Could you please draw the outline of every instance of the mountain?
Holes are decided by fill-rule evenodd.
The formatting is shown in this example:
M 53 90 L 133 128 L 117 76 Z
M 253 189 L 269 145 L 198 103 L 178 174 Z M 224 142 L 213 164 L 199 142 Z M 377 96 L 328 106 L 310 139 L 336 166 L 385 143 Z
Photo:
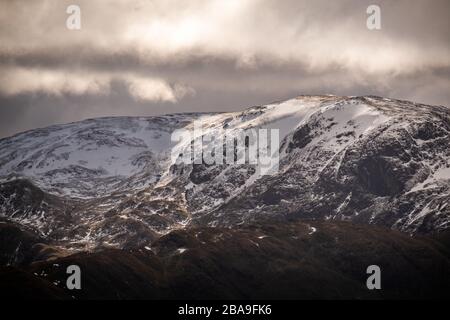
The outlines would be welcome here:
M 174 231 L 160 238 L 151 245 L 128 250 L 108 249 L 95 252 L 81 252 L 67 256 L 43 260 L 21 267 L 0 267 L 0 294 L 1 298 L 58 299 L 225 299 L 437 299 L 448 298 L 450 286 L 450 253 L 448 243 L 418 236 L 412 238 L 403 233 L 383 228 L 347 222 L 313 221 L 292 221 L 288 224 L 278 221 L 268 220 L 232 229 L 219 227 L 198 227 Z M 76 264 L 82 269 L 82 290 L 68 290 L 65 285 L 67 280 L 66 267 Z M 381 290 L 368 290 L 366 286 L 367 275 L 366 270 L 372 263 L 381 267 Z
M 240 112 L 179 114 L 151 117 L 115 117 L 93 119 L 28 131 L 0 140 L 0 215 L 9 228 L 11 223 L 34 234 L 47 250 L 56 250 L 58 256 L 89 250 L 112 249 L 128 249 L 150 245 L 161 237 L 177 230 L 206 227 L 227 228 L 252 224 L 267 219 L 286 221 L 299 218 L 329 221 L 350 221 L 355 223 L 381 226 L 402 231 L 412 235 L 441 233 L 450 227 L 450 108 L 376 97 L 301 96 L 294 99 L 250 108 Z M 187 150 L 199 137 L 172 142 L 171 135 L 176 129 L 192 129 L 198 120 L 206 124 L 203 133 L 219 137 L 224 131 L 235 132 L 240 129 L 279 129 L 279 169 L 263 176 L 254 164 L 194 164 L 174 162 L 171 156 L 174 150 Z M 19 244 L 7 252 L 22 252 Z

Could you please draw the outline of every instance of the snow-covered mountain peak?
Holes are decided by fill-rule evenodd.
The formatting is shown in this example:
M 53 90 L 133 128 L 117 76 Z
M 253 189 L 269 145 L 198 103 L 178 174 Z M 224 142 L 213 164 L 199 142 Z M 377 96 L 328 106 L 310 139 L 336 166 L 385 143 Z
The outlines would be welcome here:
M 29 131 L 0 140 L 0 214 L 30 227 L 68 247 L 93 246 L 124 246 L 130 242 L 143 242 L 174 229 L 199 224 L 231 226 L 267 216 L 295 216 L 323 219 L 351 220 L 384 225 L 410 232 L 431 232 L 448 228 L 450 191 L 450 126 L 449 109 L 378 97 L 300 96 L 290 100 L 252 107 L 239 112 L 178 114 L 153 117 L 115 117 L 92 119 Z M 280 138 L 280 170 L 265 176 L 258 176 L 254 165 L 231 165 L 177 164 L 171 158 L 171 150 L 191 147 L 189 138 L 177 143 L 170 139 L 176 129 L 192 129 L 199 119 L 205 125 L 204 132 L 219 135 L 228 130 L 255 128 L 278 129 Z

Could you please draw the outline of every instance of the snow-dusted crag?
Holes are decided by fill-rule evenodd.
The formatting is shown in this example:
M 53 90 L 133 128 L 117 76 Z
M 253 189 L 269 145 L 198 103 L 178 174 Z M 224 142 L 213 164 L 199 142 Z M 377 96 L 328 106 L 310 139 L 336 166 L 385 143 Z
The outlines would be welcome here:
M 37 231 L 41 236 L 65 248 L 88 249 L 107 246 L 122 247 L 142 245 L 169 231 L 194 225 L 235 226 L 267 217 L 286 218 L 302 217 L 316 219 L 335 219 L 382 225 L 411 233 L 429 233 L 449 228 L 450 211 L 450 109 L 376 97 L 301 96 L 284 102 L 250 108 L 242 112 L 206 114 L 181 114 L 153 117 L 121 117 L 92 119 L 74 123 L 33 130 L 0 140 L 0 214 L 5 218 Z M 238 165 L 174 164 L 171 159 L 171 151 L 192 141 L 171 142 L 171 133 L 176 129 L 192 127 L 199 118 L 207 125 L 206 132 L 252 128 L 276 128 L 280 130 L 280 171 L 261 177 L 253 165 Z

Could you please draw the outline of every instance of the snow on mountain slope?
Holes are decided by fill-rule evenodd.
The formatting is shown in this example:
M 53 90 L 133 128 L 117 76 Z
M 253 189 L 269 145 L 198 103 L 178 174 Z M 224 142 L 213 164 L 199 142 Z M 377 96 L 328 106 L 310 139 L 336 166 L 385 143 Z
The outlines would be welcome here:
M 207 126 L 202 132 L 221 129 L 225 121 L 229 130 L 251 128 L 275 128 L 280 130 L 281 140 L 305 120 L 318 111 L 317 104 L 321 99 L 317 97 L 300 102 L 298 98 L 281 103 L 249 109 L 242 113 L 169 115 L 160 117 L 140 118 L 123 117 L 92 119 L 80 122 L 29 131 L 7 139 L 0 140 L 0 177 L 27 177 L 45 190 L 62 195 L 84 198 L 101 196 L 112 192 L 121 186 L 121 181 L 130 177 L 139 178 L 146 181 L 141 186 L 147 186 L 157 181 L 170 167 L 170 151 L 176 146 L 171 140 L 171 133 L 178 128 L 191 128 L 193 120 L 202 120 Z M 362 116 L 365 112 L 369 118 L 374 111 L 362 106 L 357 112 Z M 340 117 L 352 119 L 352 110 L 348 115 L 344 113 Z M 186 146 L 191 141 L 183 141 Z
M 348 220 L 384 225 L 411 233 L 440 231 L 449 227 L 450 175 L 450 130 L 449 109 L 375 97 L 302 96 L 288 101 L 250 108 L 240 112 L 205 114 L 181 114 L 153 117 L 124 117 L 92 119 L 74 123 L 33 130 L 0 140 L 0 215 L 37 230 L 40 234 L 66 248 L 80 249 L 107 246 L 121 247 L 144 244 L 174 229 L 200 224 L 233 226 L 268 216 Z M 190 148 L 191 139 L 184 139 L 177 144 L 171 141 L 171 133 L 178 128 L 192 129 L 195 120 L 201 120 L 205 125 L 203 133 L 221 134 L 247 128 L 276 128 L 280 134 L 280 165 L 278 171 L 261 177 L 253 164 L 220 164 L 216 165 L 173 163 L 171 151 Z
M 449 210 L 446 205 L 449 200 L 449 180 L 445 173 L 450 164 L 449 108 L 427 106 L 400 101 L 371 97 L 359 98 L 350 98 L 323 104 L 319 111 L 313 114 L 290 135 L 284 141 L 285 156 L 281 160 L 280 173 L 260 179 L 243 193 L 205 218 L 204 222 L 216 225 L 228 222 L 238 223 L 267 215 L 296 215 L 301 217 L 351 220 L 386 225 L 409 232 L 429 232 L 447 228 L 449 223 Z M 421 192 L 414 189 L 428 179 L 434 180 L 434 188 Z M 429 203 L 432 207 L 423 214 L 423 210 Z
M 109 118 L 93 119 L 80 122 L 34 130 L 0 141 L 0 175 L 4 177 L 13 176 L 27 177 L 46 190 L 64 195 L 83 197 L 93 197 L 111 192 L 119 185 L 121 181 L 135 175 L 145 175 L 146 184 L 151 183 L 164 165 L 171 147 L 170 135 L 174 129 L 191 121 L 196 115 L 178 115 L 165 117 L 145 118 Z

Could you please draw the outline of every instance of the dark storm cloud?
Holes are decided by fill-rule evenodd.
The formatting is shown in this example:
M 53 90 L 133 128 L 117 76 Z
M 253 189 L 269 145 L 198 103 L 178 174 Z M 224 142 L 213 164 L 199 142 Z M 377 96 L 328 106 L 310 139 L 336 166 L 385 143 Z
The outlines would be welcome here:
M 450 105 L 450 45 L 448 40 L 450 1 L 348 1 L 241 0 L 215 1 L 128 1 L 116 0 L 111 2 L 75 1 L 3 1 L 0 5 L 0 137 L 35 127 L 99 116 L 120 115 L 150 115 L 174 112 L 234 110 L 292 97 L 299 94 L 378 95 L 412 100 L 432 104 Z M 74 2 L 82 9 L 82 30 L 70 31 L 65 28 L 66 7 Z M 381 6 L 382 30 L 371 31 L 366 28 L 366 7 L 373 2 Z

